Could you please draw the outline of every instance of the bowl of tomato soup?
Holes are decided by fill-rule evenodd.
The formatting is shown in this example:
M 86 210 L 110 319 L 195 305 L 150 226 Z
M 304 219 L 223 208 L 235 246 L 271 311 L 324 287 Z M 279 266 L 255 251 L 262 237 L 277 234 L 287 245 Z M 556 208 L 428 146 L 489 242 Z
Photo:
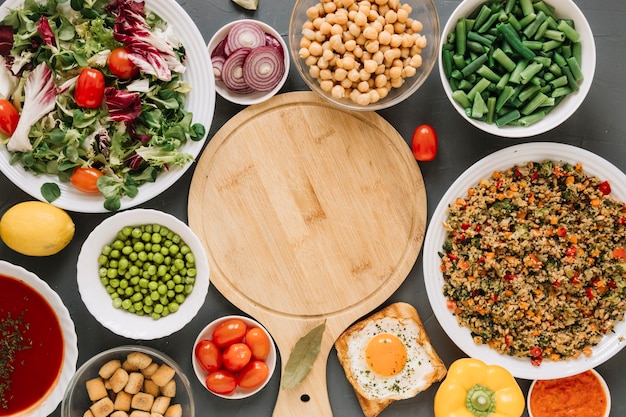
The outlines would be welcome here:
M 48 415 L 55 410 L 61 400 L 64 390 L 75 371 L 78 353 L 76 336 L 72 320 L 60 297 L 42 280 L 32 273 L 20 267 L 0 260 L 0 327 L 3 342 L 0 348 L 0 416 Z
M 574 416 L 597 417 L 608 417 L 610 413 L 610 394 L 607 384 L 597 371 L 592 369 L 575 375 L 562 378 L 547 380 L 536 380 L 530 385 L 527 404 L 529 417 L 557 417 Z

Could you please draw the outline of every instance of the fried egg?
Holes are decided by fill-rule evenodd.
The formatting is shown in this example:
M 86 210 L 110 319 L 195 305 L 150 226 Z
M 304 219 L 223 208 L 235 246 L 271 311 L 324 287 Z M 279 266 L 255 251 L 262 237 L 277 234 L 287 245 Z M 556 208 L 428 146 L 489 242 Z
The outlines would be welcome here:
M 420 342 L 425 337 L 420 335 L 421 330 L 417 323 L 413 320 L 394 317 L 386 317 L 373 321 L 368 321 L 362 329 L 352 332 L 347 342 L 347 355 L 350 359 L 350 371 L 362 396 L 371 400 L 398 399 L 410 398 L 431 385 L 433 376 L 436 372 L 436 367 L 431 361 L 431 357 L 426 349 Z

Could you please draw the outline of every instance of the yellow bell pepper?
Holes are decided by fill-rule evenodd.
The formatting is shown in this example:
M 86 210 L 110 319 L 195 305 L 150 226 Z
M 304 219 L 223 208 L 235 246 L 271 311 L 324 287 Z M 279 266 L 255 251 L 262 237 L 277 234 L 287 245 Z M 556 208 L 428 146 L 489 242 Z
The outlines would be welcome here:
M 435 417 L 521 417 L 525 407 L 525 397 L 517 382 L 510 372 L 501 366 L 493 365 L 488 366 L 480 360 L 469 358 L 463 358 L 456 361 L 449 367 L 446 378 L 441 384 L 434 398 L 434 411 Z

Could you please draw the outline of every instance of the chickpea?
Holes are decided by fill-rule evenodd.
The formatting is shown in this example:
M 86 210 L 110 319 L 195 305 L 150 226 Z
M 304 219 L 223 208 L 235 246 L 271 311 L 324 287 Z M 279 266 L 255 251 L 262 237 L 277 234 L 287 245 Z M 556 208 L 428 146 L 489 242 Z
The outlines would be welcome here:
M 315 65 L 311 65 L 309 68 L 309 73 L 311 76 L 312 77 L 316 79 L 319 78 L 320 69 L 319 67 Z
M 376 88 L 381 88 L 387 85 L 387 78 L 384 74 L 380 74 L 375 77 L 375 84 Z
M 380 45 L 388 45 L 390 44 L 392 35 L 388 32 L 388 31 L 384 30 L 380 32 L 378 36 L 378 41 Z
M 321 89 L 326 92 L 330 92 L 332 89 L 334 85 L 334 83 L 330 80 L 321 80 L 319 84 Z
M 318 57 L 322 55 L 323 51 L 322 45 L 319 42 L 315 41 L 313 42 L 312 42 L 309 48 L 309 51 L 311 55 L 316 56 Z
M 369 40 L 373 40 L 378 38 L 378 34 L 379 32 L 372 26 L 367 26 L 362 32 L 364 37 Z
M 317 6 L 313 6 L 309 8 L 308 8 L 306 12 L 306 14 L 309 19 L 314 19 L 318 17 L 319 17 L 319 9 Z
M 335 4 L 336 3 L 329 2 L 327 3 L 325 3 L 323 7 L 325 13 L 332 13 L 336 11 L 337 7 Z
M 306 48 L 300 48 L 299 52 L 299 56 L 306 59 L 307 58 L 310 56 L 310 53 L 308 49 Z
M 378 66 L 378 65 L 375 60 L 370 59 L 364 61 L 364 70 L 369 73 L 373 73 L 377 70 Z
M 375 89 L 369 91 L 370 101 L 370 103 L 374 103 L 380 100 L 380 96 L 377 90 Z
M 354 51 L 357 45 L 356 46 L 356 42 L 353 38 L 352 40 L 346 41 L 344 45 L 347 51 Z
M 341 99 L 345 97 L 345 88 L 344 88 L 340 85 L 336 85 L 332 87 L 331 93 L 332 97 L 337 99 Z

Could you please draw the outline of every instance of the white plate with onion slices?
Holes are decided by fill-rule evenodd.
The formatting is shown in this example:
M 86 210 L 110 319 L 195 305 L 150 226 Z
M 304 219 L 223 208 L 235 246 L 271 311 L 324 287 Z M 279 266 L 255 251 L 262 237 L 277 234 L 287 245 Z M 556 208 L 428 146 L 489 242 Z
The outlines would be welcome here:
M 206 69 L 212 67 L 204 38 L 194 22 L 176 0 L 145 0 L 145 9 L 157 14 L 171 26 L 186 51 L 185 70 L 183 77 L 192 87 L 185 100 L 185 109 L 193 114 L 193 122 L 203 124 L 208 134 L 213 119 L 215 104 L 215 81 L 211 72 Z M 69 183 L 60 182 L 56 175 L 36 175 L 27 171 L 18 163 L 11 164 L 11 155 L 3 144 L 0 148 L 0 170 L 15 184 L 34 198 L 44 201 L 41 191 L 42 184 L 56 182 L 61 190 L 61 195 L 51 203 L 66 210 L 85 213 L 107 213 L 102 195 L 98 193 L 87 193 L 79 191 Z M 123 196 L 119 210 L 131 208 L 155 197 L 169 188 L 185 173 L 192 163 L 187 163 L 184 167 L 170 166 L 168 170 L 160 173 L 156 181 L 143 184 L 138 189 L 138 194 L 132 198 Z M 200 141 L 189 140 L 179 148 L 179 152 L 191 154 L 195 159 L 200 153 L 206 140 L 206 136 Z M 14 9 L 22 4 L 24 0 L 7 0 L 0 7 L 0 17 L 5 17 L 9 9 Z
M 515 377 L 530 380 L 559 378 L 573 375 L 598 366 L 611 358 L 623 348 L 626 342 L 626 321 L 618 322 L 611 333 L 606 334 L 599 344 L 593 347 L 591 356 L 580 355 L 577 359 L 563 360 L 554 362 L 544 360 L 539 367 L 532 365 L 530 358 L 520 358 L 501 354 L 486 345 L 475 344 L 469 329 L 458 324 L 457 319 L 447 307 L 447 300 L 443 292 L 444 279 L 440 268 L 441 260 L 439 256 L 447 234 L 442 224 L 447 220 L 447 207 L 458 198 L 462 198 L 467 195 L 467 190 L 492 175 L 494 171 L 502 170 L 531 161 L 536 162 L 547 160 L 567 162 L 573 164 L 582 163 L 583 170 L 590 176 L 595 176 L 603 180 L 608 180 L 611 186 L 611 197 L 621 201 L 626 201 L 626 175 L 618 168 L 598 155 L 578 147 L 557 143 L 534 142 L 508 147 L 487 156 L 468 168 L 450 187 L 444 195 L 433 213 L 425 239 L 423 267 L 426 290 L 433 311 L 440 324 L 451 340 L 470 357 L 480 359 L 489 364 L 497 364 L 509 370 Z
M 207 48 L 210 53 L 214 72 L 217 93 L 222 97 L 231 102 L 242 105 L 253 105 L 264 101 L 275 95 L 283 86 L 288 76 L 290 65 L 289 53 L 286 44 L 279 33 L 275 29 L 263 22 L 251 19 L 241 19 L 227 24 L 218 30 L 208 43 Z M 250 71 L 257 74 L 257 80 L 245 84 L 241 66 L 224 66 L 226 59 L 230 56 L 244 51 L 249 43 L 255 45 L 261 43 L 266 51 L 262 52 L 258 46 L 255 53 L 258 57 L 255 64 L 250 66 Z M 232 42 L 234 50 L 224 51 L 227 37 L 231 41 L 238 36 L 242 37 L 243 41 L 239 43 Z M 229 88 L 223 79 L 227 77 L 232 78 L 232 83 L 241 88 Z M 264 73 L 273 73 L 272 77 L 263 76 Z M 242 53 L 242 60 L 246 60 L 245 53 Z M 282 58 L 282 62 L 277 61 Z

